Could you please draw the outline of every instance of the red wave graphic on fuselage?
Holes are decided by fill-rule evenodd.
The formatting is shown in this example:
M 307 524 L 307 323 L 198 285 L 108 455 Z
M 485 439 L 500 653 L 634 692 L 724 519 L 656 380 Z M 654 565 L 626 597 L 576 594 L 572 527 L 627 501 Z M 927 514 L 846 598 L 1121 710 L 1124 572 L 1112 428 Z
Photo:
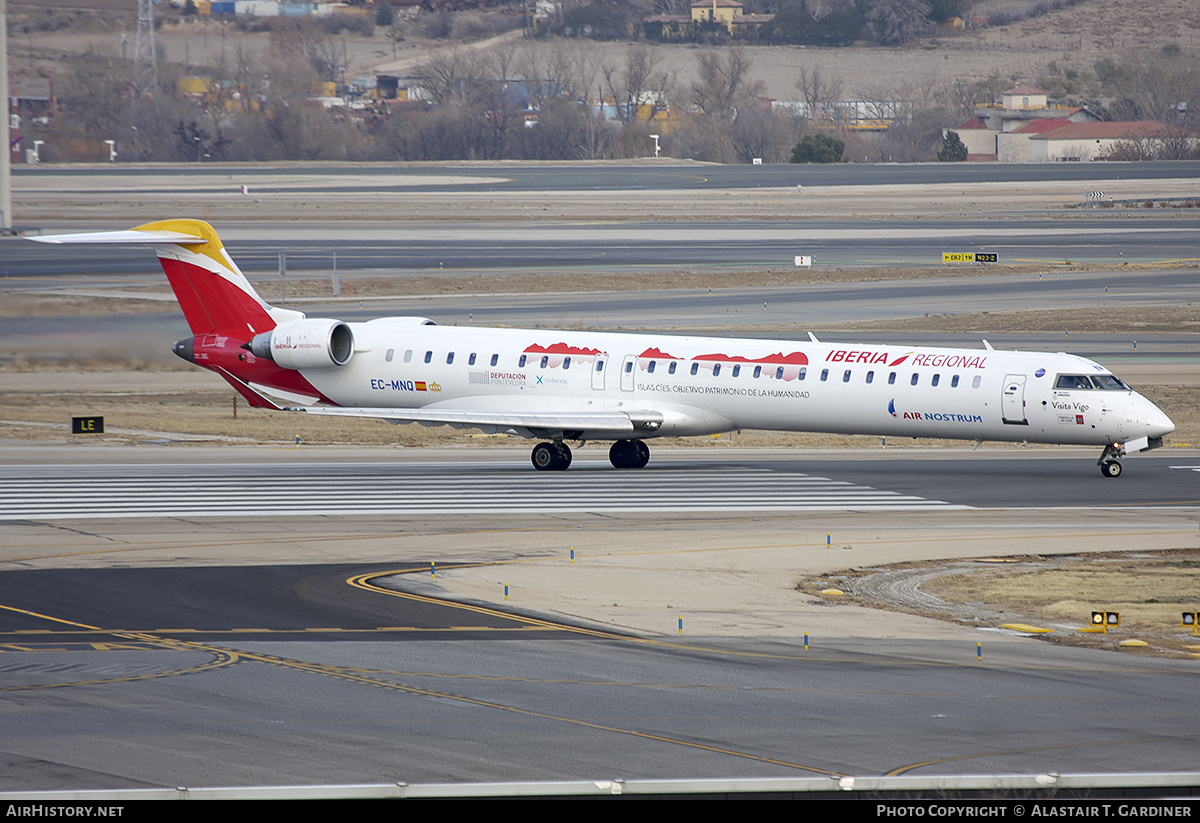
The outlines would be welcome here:
M 641 358 L 651 358 L 671 360 L 682 360 L 682 359 L 669 354 L 655 347 L 645 349 L 638 357 Z
M 780 352 L 755 359 L 751 359 L 741 356 L 735 356 L 719 353 L 700 355 L 691 359 L 699 361 L 714 361 L 744 363 L 791 365 L 808 365 L 809 361 L 806 355 L 801 352 L 793 352 L 786 355 Z
M 571 346 L 565 343 L 557 343 L 545 347 L 535 344 L 528 347 L 523 351 L 526 353 L 593 356 L 603 353 L 598 349 L 580 348 Z

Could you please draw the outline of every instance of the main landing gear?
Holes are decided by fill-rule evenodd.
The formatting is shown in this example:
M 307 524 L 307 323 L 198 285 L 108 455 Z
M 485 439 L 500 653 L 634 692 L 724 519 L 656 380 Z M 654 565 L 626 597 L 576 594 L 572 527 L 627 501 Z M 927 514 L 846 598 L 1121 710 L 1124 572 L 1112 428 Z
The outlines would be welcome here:
M 640 440 L 622 440 L 614 442 L 610 448 L 609 455 L 610 463 L 617 469 L 629 468 L 642 468 L 648 463 L 650 456 L 650 451 L 647 445 Z
M 538 471 L 562 471 L 568 468 L 572 461 L 572 453 L 569 447 L 561 441 L 539 443 L 533 449 L 531 455 L 531 463 Z M 622 440 L 614 442 L 609 451 L 610 462 L 616 468 L 642 468 L 649 462 L 650 450 L 642 440 Z
M 534 447 L 531 454 L 531 462 L 538 471 L 562 471 L 567 469 L 572 461 L 572 454 L 570 448 L 560 440 L 553 442 L 543 442 Z
M 1121 456 L 1122 452 L 1119 447 L 1111 445 L 1106 445 L 1098 462 L 1102 475 L 1106 477 L 1113 478 L 1119 477 L 1122 472 L 1122 465 L 1116 458 Z

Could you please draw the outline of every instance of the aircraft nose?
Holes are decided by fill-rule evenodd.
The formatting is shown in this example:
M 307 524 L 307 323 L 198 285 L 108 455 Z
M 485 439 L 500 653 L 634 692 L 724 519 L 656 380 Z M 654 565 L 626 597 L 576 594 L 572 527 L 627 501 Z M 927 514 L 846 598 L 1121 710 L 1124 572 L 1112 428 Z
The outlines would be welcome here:
M 1150 410 L 1146 418 L 1146 422 L 1147 436 L 1153 438 L 1160 438 L 1174 431 L 1176 426 L 1169 417 L 1156 406 L 1151 405 Z

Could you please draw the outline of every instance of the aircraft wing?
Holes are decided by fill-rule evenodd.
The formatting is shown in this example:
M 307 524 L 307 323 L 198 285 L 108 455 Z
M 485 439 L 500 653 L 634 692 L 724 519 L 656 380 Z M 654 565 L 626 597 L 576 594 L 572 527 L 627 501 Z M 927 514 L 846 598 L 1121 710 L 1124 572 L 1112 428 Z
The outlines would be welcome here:
M 394 424 L 414 422 L 430 425 L 446 425 L 498 430 L 523 429 L 545 436 L 545 432 L 587 432 L 593 437 L 598 434 L 613 435 L 632 435 L 637 431 L 651 432 L 659 428 L 663 420 L 662 415 L 651 411 L 624 413 L 550 412 L 492 412 L 443 409 L 427 409 L 302 406 L 287 409 L 320 415 L 382 419 Z

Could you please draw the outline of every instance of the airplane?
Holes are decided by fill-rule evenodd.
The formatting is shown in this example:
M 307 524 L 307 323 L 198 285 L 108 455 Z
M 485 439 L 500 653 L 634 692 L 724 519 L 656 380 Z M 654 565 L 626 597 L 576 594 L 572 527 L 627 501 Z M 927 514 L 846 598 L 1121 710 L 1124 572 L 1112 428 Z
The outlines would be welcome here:
M 647 440 L 657 437 L 701 436 L 746 429 L 957 439 L 1101 446 L 1100 473 L 1109 478 L 1122 475 L 1121 456 L 1160 447 L 1176 426 L 1161 410 L 1097 363 L 1071 354 L 995 350 L 985 339 L 983 350 L 871 344 L 822 343 L 811 332 L 805 342 L 579 331 L 557 331 L 441 326 L 423 317 L 386 317 L 363 322 L 308 317 L 302 312 L 266 304 L 234 263 L 212 226 L 200 220 L 175 219 L 148 223 L 129 230 L 29 238 L 42 243 L 145 244 L 155 250 L 194 336 L 175 342 L 173 353 L 224 378 L 250 405 L 275 410 L 469 428 L 536 439 L 530 462 L 540 471 L 564 471 L 573 460 L 569 442 L 612 441 L 608 458 L 615 469 L 643 468 L 651 458 Z

